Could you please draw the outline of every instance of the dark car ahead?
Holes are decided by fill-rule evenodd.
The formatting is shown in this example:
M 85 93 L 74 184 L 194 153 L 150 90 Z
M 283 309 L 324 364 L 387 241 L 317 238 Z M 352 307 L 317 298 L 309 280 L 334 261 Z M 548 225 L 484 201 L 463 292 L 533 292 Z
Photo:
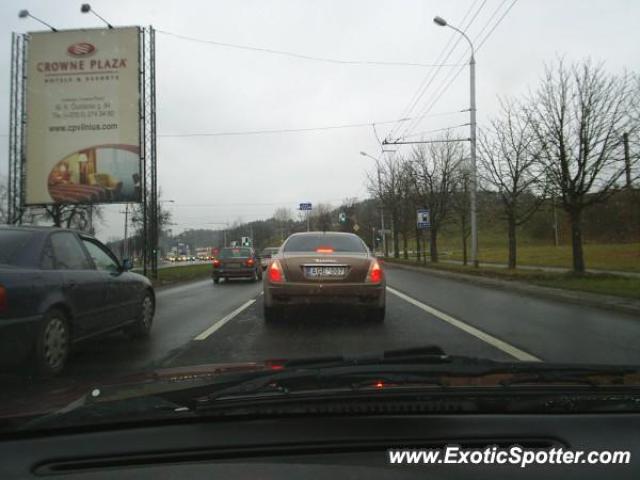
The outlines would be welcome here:
M 116 330 L 124 329 L 133 336 L 149 336 L 155 309 L 155 295 L 151 283 L 146 277 L 127 271 L 128 265 L 123 266 L 108 248 L 93 237 L 74 231 L 55 228 L 1 226 L 0 231 L 0 362 L 3 367 L 12 366 L 31 360 L 40 374 L 48 375 L 60 373 L 63 369 L 73 343 Z
M 248 247 L 226 247 L 221 249 L 218 256 L 213 261 L 212 276 L 214 284 L 218 284 L 220 279 L 228 280 L 234 278 L 248 278 L 254 281 L 262 280 L 262 269 L 258 258 L 252 248 Z
M 293 234 L 285 241 L 278 254 L 274 256 L 266 271 L 264 283 L 264 315 L 266 321 L 276 320 L 286 309 L 296 305 L 327 304 L 339 304 L 355 306 L 364 309 L 370 319 L 383 322 L 385 314 L 385 278 L 380 264 L 358 236 L 350 233 L 330 232 L 306 232 Z

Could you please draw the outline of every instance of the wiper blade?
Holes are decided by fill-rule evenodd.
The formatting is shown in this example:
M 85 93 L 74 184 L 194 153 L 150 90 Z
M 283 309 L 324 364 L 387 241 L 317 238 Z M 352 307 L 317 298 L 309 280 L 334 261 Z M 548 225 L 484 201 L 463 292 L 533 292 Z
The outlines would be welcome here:
M 215 391 L 195 399 L 197 405 L 203 406 L 213 401 L 224 400 L 246 397 L 262 398 L 302 393 L 348 391 L 352 392 L 372 390 L 392 387 L 405 386 L 447 388 L 439 379 L 442 373 L 423 369 L 415 369 L 406 372 L 406 367 L 393 365 L 380 369 L 377 365 L 375 369 L 368 365 L 354 365 L 342 366 L 318 367 L 279 371 L 269 375 L 255 377 L 242 383 Z
M 379 364 L 381 365 L 409 363 L 416 364 L 427 364 L 450 363 L 452 359 L 438 346 L 431 345 L 427 346 L 394 350 L 388 350 L 378 353 L 348 356 L 344 355 L 314 357 L 299 359 L 277 359 L 267 360 L 266 362 L 273 369 L 286 369 L 295 368 L 318 367 L 346 366 L 351 365 L 366 365 Z

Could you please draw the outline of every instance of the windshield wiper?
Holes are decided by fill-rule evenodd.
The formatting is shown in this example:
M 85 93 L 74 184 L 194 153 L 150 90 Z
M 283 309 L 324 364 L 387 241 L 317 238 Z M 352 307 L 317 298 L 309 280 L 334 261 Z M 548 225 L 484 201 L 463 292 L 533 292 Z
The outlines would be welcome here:
M 447 355 L 438 347 L 429 347 L 388 351 L 378 355 L 362 356 L 349 358 L 339 357 L 321 357 L 272 363 L 274 371 L 256 376 L 246 381 L 208 393 L 196 399 L 197 404 L 203 405 L 213 401 L 244 397 L 265 397 L 282 396 L 298 393 L 375 390 L 377 386 L 388 391 L 390 387 L 437 388 L 444 391 L 455 385 L 459 387 L 464 386 L 459 382 L 449 382 L 456 377 L 468 378 L 470 387 L 474 386 L 473 378 L 479 379 L 493 375 L 506 377 L 482 386 L 504 388 L 529 385 L 539 387 L 573 386 L 577 385 L 596 388 L 627 387 L 631 384 L 640 385 L 640 372 L 636 367 L 555 365 L 536 362 L 504 363 L 485 359 Z

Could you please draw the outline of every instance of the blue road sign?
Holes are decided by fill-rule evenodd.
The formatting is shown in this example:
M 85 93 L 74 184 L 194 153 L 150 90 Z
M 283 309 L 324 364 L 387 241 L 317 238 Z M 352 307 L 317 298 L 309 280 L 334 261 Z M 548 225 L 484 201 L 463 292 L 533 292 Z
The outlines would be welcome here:
M 299 206 L 299 210 L 312 210 L 312 203 L 308 202 L 309 203 L 300 203 Z

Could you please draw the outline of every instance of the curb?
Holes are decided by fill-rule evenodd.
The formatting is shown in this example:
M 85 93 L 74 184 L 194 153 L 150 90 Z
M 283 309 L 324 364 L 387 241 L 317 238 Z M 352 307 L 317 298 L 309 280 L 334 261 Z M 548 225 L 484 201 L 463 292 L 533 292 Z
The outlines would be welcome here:
M 402 264 L 391 261 L 385 260 L 384 265 L 390 267 L 413 271 L 427 275 L 432 275 L 487 287 L 499 288 L 537 297 L 543 297 L 554 300 L 558 300 L 570 303 L 595 307 L 611 311 L 615 311 L 629 314 L 640 315 L 640 302 L 629 299 L 608 295 L 594 294 L 534 285 L 514 280 L 506 280 L 483 277 L 455 272 L 450 272 L 422 267 Z

